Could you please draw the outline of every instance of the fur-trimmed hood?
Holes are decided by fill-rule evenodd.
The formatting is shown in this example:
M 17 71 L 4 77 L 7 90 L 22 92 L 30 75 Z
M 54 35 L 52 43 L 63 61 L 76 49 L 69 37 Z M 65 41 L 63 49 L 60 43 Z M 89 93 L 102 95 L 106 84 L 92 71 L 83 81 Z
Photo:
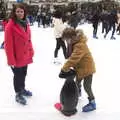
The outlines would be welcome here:
M 80 41 L 81 42 L 86 42 L 87 40 L 86 36 L 84 35 L 83 30 L 80 29 L 76 30 L 72 28 L 68 28 L 64 29 L 62 36 L 63 40 L 66 40 L 68 42 L 69 41 L 73 44 Z

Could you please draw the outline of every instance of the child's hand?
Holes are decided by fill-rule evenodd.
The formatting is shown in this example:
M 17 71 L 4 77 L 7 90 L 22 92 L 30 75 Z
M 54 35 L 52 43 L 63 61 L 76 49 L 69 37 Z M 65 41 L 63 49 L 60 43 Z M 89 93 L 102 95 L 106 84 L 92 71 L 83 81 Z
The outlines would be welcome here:
M 67 72 L 66 72 L 62 70 L 60 71 L 59 76 L 61 78 L 66 78 L 70 76 L 76 75 L 76 73 L 74 69 L 71 69 Z

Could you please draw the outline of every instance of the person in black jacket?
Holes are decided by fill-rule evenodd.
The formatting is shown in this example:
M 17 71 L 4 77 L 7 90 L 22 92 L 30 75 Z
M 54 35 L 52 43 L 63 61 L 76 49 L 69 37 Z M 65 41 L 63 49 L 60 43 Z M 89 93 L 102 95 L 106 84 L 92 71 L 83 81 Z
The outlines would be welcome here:
M 78 15 L 76 11 L 73 11 L 70 17 L 69 18 L 68 23 L 72 28 L 76 29 L 76 28 L 78 25 Z
M 93 31 L 93 38 L 94 38 L 98 39 L 97 34 L 98 25 L 100 17 L 99 14 L 98 10 L 97 12 L 95 12 L 92 18 Z
M 105 35 L 104 36 L 105 39 L 107 35 L 112 28 L 112 34 L 110 39 L 115 39 L 114 35 L 116 28 L 115 23 L 117 23 L 117 15 L 116 10 L 112 10 L 108 17 L 109 27 L 109 28 Z

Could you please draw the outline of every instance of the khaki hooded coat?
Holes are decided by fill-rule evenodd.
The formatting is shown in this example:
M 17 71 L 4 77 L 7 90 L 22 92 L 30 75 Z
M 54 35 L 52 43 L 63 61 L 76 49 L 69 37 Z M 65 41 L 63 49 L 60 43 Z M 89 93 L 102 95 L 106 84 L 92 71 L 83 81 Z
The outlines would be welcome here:
M 63 66 L 62 69 L 62 70 L 67 72 L 68 71 L 69 71 L 71 67 L 73 67 L 77 73 L 77 76 L 76 76 L 79 81 L 79 79 L 83 79 L 83 78 L 96 72 L 95 65 L 92 55 L 88 47 L 86 42 L 87 40 L 87 39 L 84 35 L 82 31 L 79 31 L 80 36 L 78 37 L 81 38 L 76 41 L 72 41 L 72 51 L 71 55 Z

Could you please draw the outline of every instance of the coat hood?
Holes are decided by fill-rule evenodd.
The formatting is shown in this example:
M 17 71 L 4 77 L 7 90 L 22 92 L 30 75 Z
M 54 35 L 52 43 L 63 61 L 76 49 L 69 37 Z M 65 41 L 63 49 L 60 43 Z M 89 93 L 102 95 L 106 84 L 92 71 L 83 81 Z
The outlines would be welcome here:
M 87 40 L 86 36 L 84 35 L 83 30 L 80 29 L 76 30 L 72 28 L 66 28 L 63 32 L 62 36 L 63 40 L 66 40 L 68 42 L 69 41 L 73 44 L 77 42 L 86 42 Z

